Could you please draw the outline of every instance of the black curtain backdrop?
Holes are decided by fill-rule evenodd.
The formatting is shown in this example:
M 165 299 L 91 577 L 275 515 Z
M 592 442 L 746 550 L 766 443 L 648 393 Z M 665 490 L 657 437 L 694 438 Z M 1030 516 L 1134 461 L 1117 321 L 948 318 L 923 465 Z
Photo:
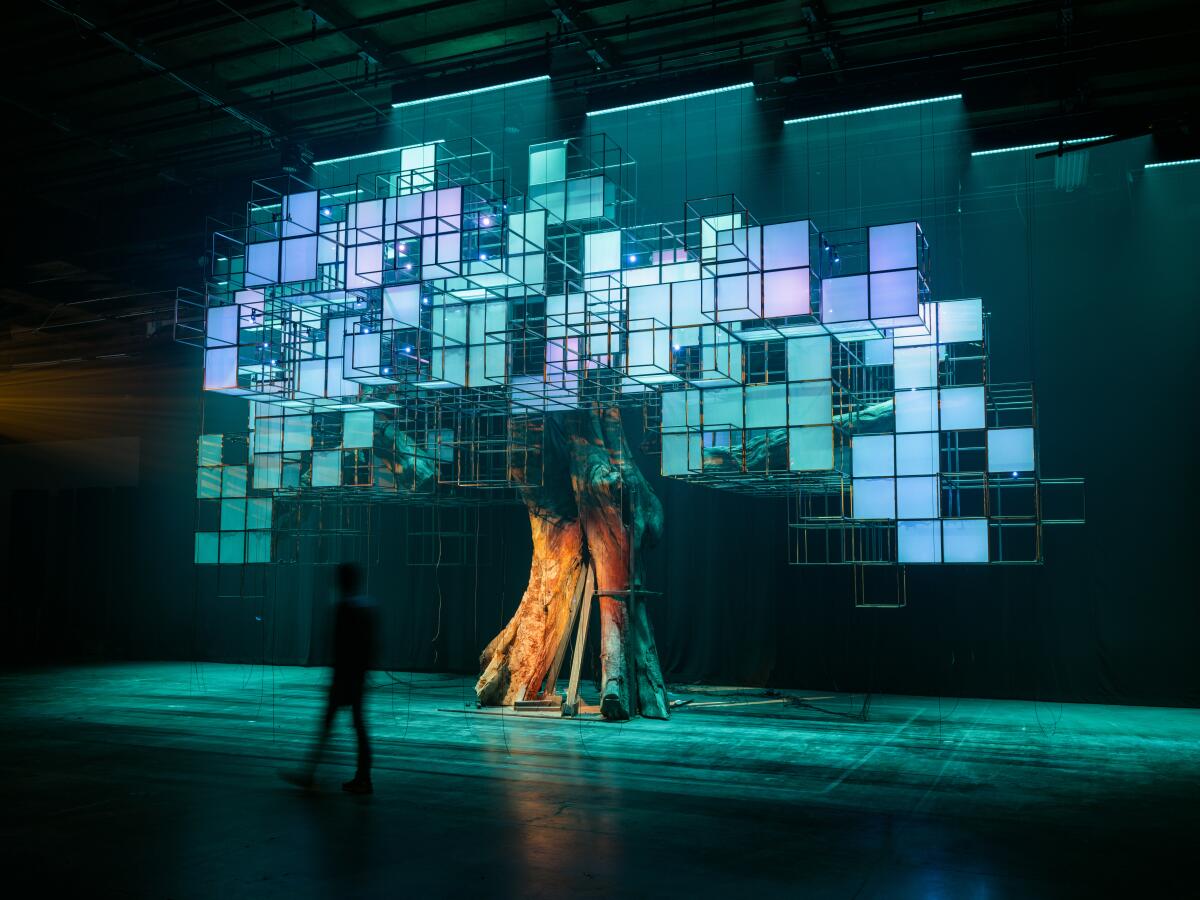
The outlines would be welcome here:
M 933 245 L 933 284 L 937 297 L 982 296 L 989 310 L 994 380 L 1036 380 L 1043 473 L 1087 477 L 1087 526 L 1047 531 L 1043 567 L 909 567 L 906 609 L 855 609 L 849 569 L 789 566 L 784 503 L 705 489 L 658 478 L 655 458 L 640 459 L 666 509 L 666 536 L 645 559 L 660 656 L 671 681 L 856 691 L 1181 705 L 1200 704 L 1200 665 L 1193 647 L 1200 622 L 1191 563 L 1196 487 L 1196 418 L 1190 401 L 1198 330 L 1200 167 L 1142 173 L 1148 139 L 1093 149 L 1087 185 L 1070 192 L 1054 187 L 1054 161 L 1021 154 L 973 159 L 953 111 L 904 110 L 878 118 L 779 128 L 755 120 L 751 102 L 721 95 L 603 124 L 638 159 L 642 222 L 680 217 L 683 198 L 735 190 L 762 222 L 810 214 L 824 229 L 919 218 Z M 6 434 L 0 450 L 0 558 L 8 587 L 0 614 L 0 643 L 9 661 L 151 658 L 321 664 L 328 658 L 329 566 L 283 565 L 248 570 L 192 566 L 194 439 L 200 428 L 200 358 L 187 348 L 166 345 L 138 361 L 137 386 L 114 385 L 137 402 L 113 418 L 105 434 L 133 440 L 138 458 L 133 482 L 96 479 L 86 453 L 69 463 L 47 465 L 43 446 Z M 408 565 L 403 508 L 382 505 L 374 510 L 366 563 L 382 617 L 382 665 L 399 670 L 474 672 L 478 653 L 517 607 L 527 575 L 531 540 L 523 509 L 485 510 L 479 528 L 480 567 Z M 510 109 L 445 121 L 483 136 L 493 127 L 516 172 L 524 144 L 559 133 L 548 101 L 543 123 L 525 109 L 521 131 L 502 131 Z M 245 428 L 245 403 L 211 396 L 204 401 L 205 430 Z M 128 233 L 170 229 L 179 205 L 130 219 Z M 101 392 L 108 374 L 79 374 Z M 640 444 L 640 424 L 629 416 L 630 444 Z M 214 200 L 191 198 L 191 215 Z M 414 134 L 435 137 L 429 119 Z M 54 414 L 70 421 L 69 403 Z M 594 639 L 586 669 L 595 670 Z

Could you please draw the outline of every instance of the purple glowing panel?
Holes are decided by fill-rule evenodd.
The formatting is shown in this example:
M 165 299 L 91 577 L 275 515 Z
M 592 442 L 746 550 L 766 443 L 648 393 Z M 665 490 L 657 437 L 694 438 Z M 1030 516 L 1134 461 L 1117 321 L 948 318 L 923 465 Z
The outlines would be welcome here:
M 764 226 L 762 230 L 762 241 L 763 269 L 768 270 L 802 267 L 809 266 L 809 224 L 806 220 L 796 222 L 787 222 Z
M 915 268 L 870 275 L 870 318 L 876 322 L 910 324 L 919 314 L 918 304 L 919 294 L 918 274 Z
M 893 225 L 869 227 L 869 260 L 871 273 L 906 268 L 915 268 L 917 264 L 917 226 L 915 221 Z
M 868 319 L 868 277 L 863 275 L 824 279 L 822 283 L 821 323 L 847 322 Z
M 763 276 L 764 294 L 763 314 L 765 318 L 771 318 L 809 314 L 811 310 L 809 291 L 809 268 L 797 268 L 768 272 Z

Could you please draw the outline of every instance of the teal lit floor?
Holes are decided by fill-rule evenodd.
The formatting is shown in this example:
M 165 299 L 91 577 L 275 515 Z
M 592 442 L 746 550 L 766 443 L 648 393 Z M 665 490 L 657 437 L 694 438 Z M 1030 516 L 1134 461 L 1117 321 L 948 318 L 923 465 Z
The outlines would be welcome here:
M 694 700 L 668 723 L 553 720 L 470 713 L 470 683 L 456 678 L 379 674 L 371 702 L 377 794 L 367 799 L 342 795 L 336 784 L 350 775 L 352 735 L 342 720 L 322 792 L 304 795 L 277 781 L 276 772 L 300 759 L 322 703 L 323 671 L 202 664 L 142 664 L 0 674 L 0 700 L 4 705 L 2 845 L 8 872 L 40 889 L 71 887 L 73 895 L 183 898 L 688 896 L 940 898 L 1162 896 L 1187 891 L 1200 819 L 1200 711 L 876 696 L 867 722 L 846 717 L 862 698 L 833 697 L 820 712 L 753 691 L 679 693 Z

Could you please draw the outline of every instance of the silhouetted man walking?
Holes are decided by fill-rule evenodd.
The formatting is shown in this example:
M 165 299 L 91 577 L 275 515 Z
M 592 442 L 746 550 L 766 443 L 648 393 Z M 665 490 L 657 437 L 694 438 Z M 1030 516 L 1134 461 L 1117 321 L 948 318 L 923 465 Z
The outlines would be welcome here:
M 374 641 L 374 609 L 371 600 L 361 593 L 361 573 L 355 564 L 343 563 L 336 569 L 339 597 L 335 610 L 333 676 L 320 734 L 306 770 L 285 776 L 287 781 L 306 788 L 314 788 L 316 770 L 324 751 L 337 710 L 345 706 L 350 706 L 357 740 L 357 769 L 354 778 L 341 786 L 344 791 L 359 794 L 372 794 L 370 743 L 365 724 L 363 707 L 365 674 L 370 664 Z

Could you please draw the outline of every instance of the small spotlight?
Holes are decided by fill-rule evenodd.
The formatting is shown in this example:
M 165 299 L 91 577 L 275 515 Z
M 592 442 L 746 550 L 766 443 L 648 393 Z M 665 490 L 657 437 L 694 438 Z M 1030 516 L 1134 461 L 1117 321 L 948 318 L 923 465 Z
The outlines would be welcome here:
M 276 359 L 272 359 L 271 361 L 271 365 L 273 365 L 273 366 L 278 364 L 278 360 Z
M 482 261 L 487 261 L 488 259 L 488 254 L 486 253 L 480 253 L 479 256 L 479 260 Z
M 424 305 L 428 305 L 431 303 L 430 302 L 429 298 L 423 298 L 422 300 L 422 304 Z
M 681 350 L 681 345 L 677 344 L 673 345 L 673 351 L 677 352 Z
M 407 272 L 412 270 L 412 264 L 410 261 L 409 263 L 405 263 L 404 268 Z
M 410 353 L 414 350 L 412 346 L 406 346 L 402 349 L 404 353 Z
M 327 217 L 331 217 L 332 213 L 330 208 L 322 208 L 322 214 Z
M 481 226 L 488 227 L 492 225 L 492 220 L 489 216 L 485 216 L 481 218 Z
M 1013 478 L 1017 478 L 1018 476 L 1018 472 L 1014 470 L 1011 474 L 1012 479 Z
M 391 371 L 390 367 L 386 367 L 382 370 L 384 375 L 390 375 Z
M 398 252 L 403 255 L 407 253 L 407 243 L 401 243 L 398 247 Z
M 632 264 L 637 262 L 637 254 L 629 254 L 628 258 L 628 262 Z

